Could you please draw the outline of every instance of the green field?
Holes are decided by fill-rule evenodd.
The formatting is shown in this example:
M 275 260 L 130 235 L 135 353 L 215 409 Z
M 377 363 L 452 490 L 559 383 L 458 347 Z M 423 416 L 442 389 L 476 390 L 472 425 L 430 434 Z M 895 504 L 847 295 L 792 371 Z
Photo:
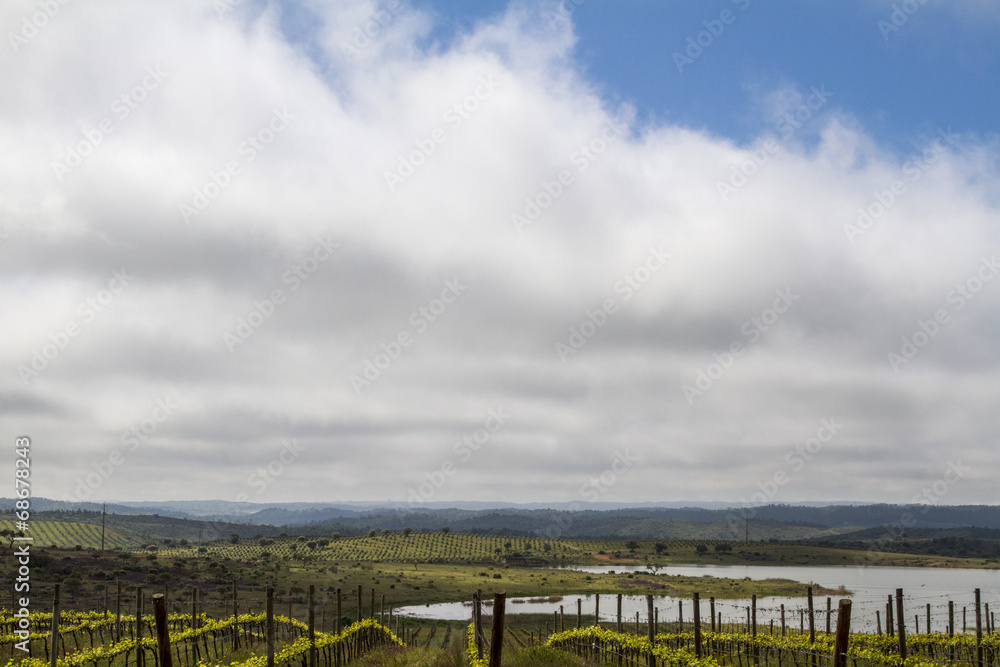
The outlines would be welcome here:
M 181 547 L 176 543 L 156 547 L 162 555 L 196 557 L 208 554 L 215 557 L 240 560 L 320 562 L 435 563 L 478 563 L 489 564 L 522 563 L 553 566 L 589 564 L 644 564 L 660 566 L 686 563 L 799 565 L 891 565 L 965 567 L 998 567 L 997 561 L 990 559 L 970 559 L 856 550 L 798 543 L 695 540 L 662 541 L 592 540 L 554 540 L 447 533 L 413 533 L 409 535 L 383 532 L 363 537 L 297 537 L 242 539 Z
M 61 548 L 73 548 L 78 545 L 84 548 L 100 548 L 102 532 L 101 525 L 65 521 L 31 520 L 26 535 L 33 537 L 35 546 L 53 546 Z M 104 532 L 105 549 L 129 549 L 138 548 L 148 540 L 144 536 L 129 530 L 106 528 Z M 15 521 L 7 519 L 0 519 L 0 530 L 15 530 Z

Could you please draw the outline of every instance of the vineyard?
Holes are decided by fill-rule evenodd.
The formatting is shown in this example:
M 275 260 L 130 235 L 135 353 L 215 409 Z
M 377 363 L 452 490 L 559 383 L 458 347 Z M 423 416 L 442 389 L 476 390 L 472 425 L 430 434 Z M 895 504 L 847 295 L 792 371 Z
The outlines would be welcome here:
M 279 667 L 387 664 L 378 656 L 394 655 L 392 665 L 440 664 L 422 661 L 462 644 L 468 665 L 486 667 L 502 653 L 508 657 L 502 664 L 536 664 L 531 656 L 559 654 L 579 665 L 671 665 L 679 667 L 932 667 L 936 665 L 1000 666 L 1000 634 L 995 631 L 988 605 L 980 606 L 978 589 L 972 627 L 965 628 L 964 609 L 960 623 L 954 605 L 947 603 L 948 623 L 943 632 L 908 632 L 901 618 L 920 619 L 904 611 L 902 590 L 884 604 L 886 623 L 875 632 L 851 632 L 851 600 L 842 600 L 831 625 L 831 614 L 814 611 L 810 592 L 808 612 L 792 615 L 809 621 L 798 628 L 786 623 L 757 626 L 757 606 L 748 609 L 745 623 L 730 605 L 711 599 L 701 607 L 698 594 L 688 601 L 687 616 L 668 621 L 654 606 L 654 596 L 646 596 L 648 613 L 623 618 L 620 593 L 615 597 L 605 598 L 605 614 L 584 616 L 577 601 L 576 613 L 532 616 L 513 622 L 505 613 L 506 593 L 495 593 L 491 606 L 473 595 L 472 620 L 463 634 L 452 624 L 429 623 L 399 616 L 375 590 L 337 591 L 321 605 L 314 586 L 310 586 L 305 621 L 275 613 L 276 607 L 294 602 L 292 598 L 278 599 L 269 587 L 263 596 L 238 597 L 234 585 L 230 607 L 215 618 L 203 612 L 198 594 L 188 598 L 189 613 L 168 613 L 164 593 L 152 595 L 154 614 L 143 613 L 151 599 L 138 588 L 133 598 L 117 596 L 101 611 L 61 611 L 57 588 L 52 612 L 34 612 L 24 619 L 0 613 L 0 657 L 24 667 L 164 667 L 166 650 L 177 667 L 227 664 L 236 667 L 266 667 L 268 653 Z M 54 617 L 59 642 L 51 641 Z M 727 607 L 726 617 L 716 609 L 717 602 Z M 412 652 L 414 663 L 407 662 L 407 652 Z M 930 604 L 925 628 L 930 628 Z M 265 612 L 243 611 L 263 607 Z
M 391 631 L 373 618 L 362 619 L 335 633 L 311 632 L 308 625 L 290 618 L 265 614 L 242 614 L 221 620 L 214 620 L 203 615 L 171 615 L 166 617 L 162 628 L 168 643 L 167 648 L 158 640 L 161 628 L 153 616 L 112 616 L 96 612 L 60 614 L 59 652 L 56 656 L 56 667 L 82 667 L 86 665 L 161 665 L 163 650 L 170 650 L 172 663 L 179 665 L 196 665 L 211 661 L 227 660 L 234 667 L 257 667 L 266 663 L 258 653 L 260 648 L 270 646 L 276 664 L 292 664 L 313 650 L 326 665 L 345 664 L 377 647 L 403 644 Z M 10 648 L 11 663 L 26 667 L 50 667 L 52 656 L 51 631 L 31 632 L 27 642 L 13 633 L 18 620 L 5 615 L 0 621 L 5 633 L 0 639 L 0 646 Z M 52 623 L 53 613 L 36 613 L 29 616 L 31 627 L 46 627 Z M 243 660 L 231 660 L 243 654 L 250 656 Z
M 554 560 L 577 554 L 579 550 L 568 543 L 535 539 L 462 534 L 416 533 L 406 535 L 399 533 L 381 533 L 360 537 L 327 537 L 263 538 L 216 542 L 200 546 L 159 548 L 161 554 L 173 556 L 195 556 L 207 553 L 219 557 L 239 560 L 280 559 L 305 559 L 329 561 L 349 561 L 423 563 L 469 562 L 495 562 L 512 557 L 535 557 Z
M 100 525 L 65 521 L 36 520 L 31 523 L 31 531 L 36 543 L 40 545 L 71 549 L 79 546 L 83 548 L 101 548 L 102 529 Z M 104 544 L 107 549 L 118 549 L 129 550 L 139 548 L 144 542 L 143 536 L 128 530 L 107 528 L 104 531 Z M 0 530 L 13 532 L 16 528 L 13 519 L 0 519 Z
M 693 667 L 739 666 L 760 665 L 765 667 L 786 665 L 835 666 L 835 648 L 833 635 L 818 635 L 812 643 L 806 635 L 779 637 L 764 635 L 755 637 L 747 633 L 704 632 L 701 637 L 701 658 L 696 653 L 694 632 L 656 634 L 652 642 L 646 637 L 594 626 L 552 634 L 545 645 L 572 651 L 579 655 L 613 664 L 621 657 L 626 664 L 647 665 L 650 657 L 654 657 L 657 665 L 689 665 Z M 847 649 L 842 655 L 853 667 L 882 666 L 926 667 L 949 664 L 978 665 L 996 665 L 1000 650 L 1000 637 L 993 635 L 983 638 L 978 647 L 974 636 L 966 635 L 949 636 L 941 633 L 918 635 L 906 638 L 906 659 L 901 661 L 897 639 L 889 636 L 851 633 L 847 640 Z M 478 655 L 474 646 L 469 647 L 470 658 Z M 980 651 L 984 655 L 981 663 L 977 657 Z M 470 643 L 473 636 L 470 625 Z
M 727 541 L 697 540 L 652 541 L 604 540 L 565 540 L 456 533 L 371 531 L 367 536 L 289 537 L 222 540 L 203 544 L 181 546 L 175 543 L 157 546 L 161 554 L 180 557 L 205 555 L 240 560 L 282 559 L 293 560 L 419 563 L 495 563 L 521 559 L 528 562 L 539 561 L 555 564 L 593 562 L 626 564 L 650 560 L 664 562 L 672 555 L 683 562 L 700 561 L 725 562 L 733 552 L 748 560 L 763 559 L 763 548 L 776 561 L 785 561 L 783 551 L 798 560 L 808 560 L 811 554 L 821 554 L 829 561 L 829 549 L 793 545 L 732 543 Z M 841 550 L 836 552 L 836 562 L 846 561 L 849 557 Z
M 684 539 L 666 540 L 553 539 L 446 532 L 372 530 L 365 536 L 315 535 L 286 535 L 273 526 L 258 527 L 264 535 L 247 536 L 249 526 L 232 524 L 210 524 L 166 517 L 109 515 L 104 533 L 106 550 L 136 553 L 152 553 L 181 558 L 208 556 L 223 559 L 254 561 L 440 563 L 502 563 L 540 565 L 656 563 L 660 565 L 686 563 L 730 564 L 734 563 L 910 565 L 951 564 L 963 567 L 990 567 L 988 560 L 947 563 L 945 559 L 907 554 L 858 551 L 807 544 Z M 39 546 L 67 548 L 101 549 L 101 526 L 91 517 L 77 517 L 71 513 L 51 513 L 54 519 L 35 519 L 32 530 Z M 221 535 L 227 538 L 199 542 L 195 536 Z M 15 526 L 8 520 L 0 520 L 0 530 L 10 530 Z
M 647 596 L 648 612 L 643 620 L 636 614 L 634 635 L 628 631 L 632 624 L 621 616 L 621 596 L 619 596 L 617 623 L 602 623 L 596 614 L 588 625 L 577 607 L 576 628 L 565 630 L 565 615 L 556 614 L 540 641 L 546 647 L 569 651 L 595 665 L 674 665 L 682 667 L 821 667 L 857 667 L 962 665 L 989 667 L 1000 664 L 1000 637 L 992 623 L 987 604 L 981 607 L 976 590 L 975 631 L 956 633 L 955 607 L 950 603 L 947 631 L 906 634 L 903 590 L 897 589 L 895 604 L 897 616 L 894 624 L 891 601 L 887 607 L 888 621 L 885 634 L 851 632 L 852 600 L 840 599 L 835 632 L 817 630 L 810 596 L 809 631 L 797 631 L 783 624 L 778 632 L 772 624 L 758 633 L 755 612 L 744 624 L 716 622 L 713 603 L 709 627 L 705 628 L 697 594 L 692 600 L 695 611 L 685 632 L 680 618 L 661 632 L 652 596 Z M 482 614 L 482 602 L 474 599 L 473 618 L 467 629 L 467 656 L 472 667 L 489 667 L 498 664 L 496 646 L 506 646 L 503 628 L 505 603 L 503 592 L 494 595 L 492 624 Z

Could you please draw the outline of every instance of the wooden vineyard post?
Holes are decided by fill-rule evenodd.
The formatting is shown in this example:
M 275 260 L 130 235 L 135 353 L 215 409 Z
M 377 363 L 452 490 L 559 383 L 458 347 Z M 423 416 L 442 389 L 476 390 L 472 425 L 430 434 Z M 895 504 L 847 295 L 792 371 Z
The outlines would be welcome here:
M 198 616 L 198 600 L 199 588 L 196 586 L 192 588 L 192 606 L 191 627 L 193 631 L 199 627 Z M 196 664 L 199 657 L 199 645 L 196 640 L 193 643 L 193 654 Z
M 577 604 L 577 622 L 576 626 L 579 630 L 582 626 L 582 599 L 578 597 Z
M 357 591 L 357 619 L 359 622 L 363 620 L 363 606 L 362 602 L 363 598 L 363 594 L 362 585 L 359 583 Z
M 781 603 L 780 608 L 781 634 L 781 636 L 784 638 L 786 634 L 786 626 L 785 609 L 785 605 Z
M 976 631 L 976 645 L 977 665 L 982 666 L 983 662 L 982 635 L 981 599 L 980 593 L 980 589 L 976 588 L 974 591 L 975 615 Z
M 655 635 L 654 626 L 654 610 L 653 595 L 646 595 L 648 615 L 648 640 L 652 648 L 654 644 Z M 651 651 L 647 659 L 647 667 L 655 667 L 655 656 Z
M 700 611 L 700 596 L 698 592 L 693 592 L 693 616 L 694 632 L 695 654 L 696 658 L 701 658 L 702 656 L 701 618 Z
M 490 656 L 489 667 L 501 667 L 502 649 L 504 633 L 505 607 L 505 591 L 497 591 L 494 596 L 492 639 L 490 649 Z
M 109 599 L 109 586 L 105 583 L 104 590 L 104 618 L 107 619 L 109 618 L 109 605 L 108 607 Z
M 906 658 L 905 629 L 903 602 L 903 588 L 896 588 L 896 598 L 895 596 L 898 643 L 900 659 L 903 662 Z
M 620 592 L 617 596 L 617 620 L 616 629 L 619 634 L 623 633 L 623 627 L 622 606 L 623 596 Z M 621 667 L 623 658 L 621 650 L 618 650 L 617 665 Z
M 932 631 L 931 624 L 931 607 L 930 603 L 926 603 L 926 631 L 929 635 Z
M 116 612 L 116 617 L 114 637 L 116 642 L 120 641 L 121 637 L 121 613 L 122 591 L 122 585 L 119 579 L 117 583 Z
M 595 594 L 595 619 L 594 623 L 595 627 L 599 627 L 599 618 L 600 598 L 600 594 Z
M 887 598 L 886 611 L 886 622 L 887 634 L 890 636 L 894 636 L 895 632 L 895 627 L 892 596 L 888 594 Z
M 949 600 L 948 607 L 948 613 L 949 617 L 948 624 L 948 629 L 949 639 L 953 638 L 955 633 L 954 603 L 953 601 Z M 949 646 L 949 661 L 954 663 L 954 647 L 951 643 Z
M 373 587 L 370 592 L 370 618 L 375 618 L 375 605 L 376 593 Z
M 852 603 L 850 599 L 841 599 L 839 602 L 835 641 L 834 650 L 834 660 L 833 667 L 847 667 L 847 653 L 850 630 L 850 622 Z
M 342 602 L 342 588 L 337 588 L 336 594 L 337 598 L 336 615 L 334 630 L 334 634 L 339 634 L 341 630 Z
M 274 627 L 274 588 L 269 586 L 266 590 L 265 622 L 266 626 L 266 653 L 267 667 L 274 667 L 274 650 L 275 646 Z
M 828 636 L 831 632 L 831 617 L 832 613 L 831 606 L 831 597 L 828 596 L 826 599 L 826 633 Z
M 711 632 L 716 632 L 715 611 L 715 601 L 714 596 L 710 596 L 710 620 Z M 719 627 L 719 631 L 721 632 L 721 627 Z
M 143 667 L 144 663 L 144 651 L 141 643 L 142 627 L 143 595 L 142 587 L 138 585 L 136 595 L 136 611 L 135 632 L 134 634 L 136 642 L 136 663 L 137 667 Z
M 559 609 L 560 627 L 561 632 L 565 631 L 565 625 L 564 606 L 560 605 Z
M 875 613 L 876 617 L 876 635 L 882 635 L 881 613 L 878 609 Z
M 193 587 L 192 590 L 191 622 L 191 629 L 197 629 L 199 624 L 197 615 L 198 609 L 198 594 L 199 590 L 198 587 Z
M 809 643 L 811 644 L 815 643 L 815 626 L 814 611 L 813 590 L 811 585 L 807 589 L 808 620 L 809 622 Z
M 683 601 L 678 599 L 678 632 L 683 632 Z
M 478 660 L 483 658 L 483 641 L 482 618 L 482 601 L 480 591 L 474 594 L 474 634 Z
M 753 653 L 753 657 L 754 665 L 759 664 L 759 649 L 756 643 L 757 631 L 757 622 L 756 618 L 757 604 L 757 598 L 756 594 L 753 594 L 751 600 L 751 632 L 754 644 Z
M 315 637 L 315 585 L 310 583 L 308 593 L 308 627 L 309 655 L 309 667 L 317 667 L 317 653 Z
M 159 667 L 172 667 L 172 656 L 170 650 L 170 646 L 167 622 L 166 595 L 157 593 L 152 596 L 156 629 L 159 658 Z
M 53 603 L 53 610 L 51 619 L 50 634 L 51 641 L 50 662 L 50 667 L 56 667 L 58 657 L 60 612 L 60 583 L 55 584 Z
M 232 583 L 231 593 L 232 591 L 233 618 L 232 649 L 234 652 L 238 650 L 238 622 L 237 624 L 238 616 L 238 599 L 237 584 L 235 580 Z

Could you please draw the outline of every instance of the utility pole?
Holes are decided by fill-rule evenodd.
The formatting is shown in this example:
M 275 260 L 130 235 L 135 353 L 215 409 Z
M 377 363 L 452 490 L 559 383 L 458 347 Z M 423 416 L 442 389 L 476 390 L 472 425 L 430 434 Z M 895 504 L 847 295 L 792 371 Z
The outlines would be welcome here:
M 106 504 L 102 504 L 102 522 L 101 545 L 101 551 L 104 552 L 105 542 L 105 526 L 106 508 Z

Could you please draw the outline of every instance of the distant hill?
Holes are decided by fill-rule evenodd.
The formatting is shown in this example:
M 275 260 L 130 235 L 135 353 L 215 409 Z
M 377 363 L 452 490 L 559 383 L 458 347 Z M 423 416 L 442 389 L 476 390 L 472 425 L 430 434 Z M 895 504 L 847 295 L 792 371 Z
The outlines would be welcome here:
M 1000 530 L 1000 506 L 864 505 L 798 506 L 771 505 L 749 509 L 713 509 L 697 507 L 635 507 L 599 510 L 586 508 L 578 511 L 518 507 L 464 508 L 418 508 L 337 506 L 308 503 L 286 503 L 273 506 L 216 501 L 164 503 L 108 503 L 107 525 L 154 537 L 203 541 L 236 534 L 245 537 L 291 534 L 320 535 L 338 532 L 345 536 L 367 533 L 370 529 L 400 531 L 404 529 L 437 531 L 446 526 L 456 532 L 497 535 L 627 539 L 706 539 L 743 540 L 749 519 L 750 540 L 800 540 L 823 539 L 864 542 L 907 529 L 913 536 L 917 530 L 985 529 Z M 69 503 L 36 498 L 32 500 L 33 516 L 47 515 L 52 520 L 100 524 L 101 503 Z M 0 499 L 1 518 L 11 518 L 13 499 Z M 995 539 L 971 534 L 948 535 L 965 539 Z M 196 515 L 192 513 L 226 509 L 232 513 Z
M 874 549 L 879 551 L 969 558 L 1000 559 L 1000 529 L 976 527 L 942 528 L 906 528 L 899 530 L 889 530 L 884 526 L 843 532 L 836 535 L 820 536 L 812 540 L 824 545 L 831 545 L 852 549 Z

